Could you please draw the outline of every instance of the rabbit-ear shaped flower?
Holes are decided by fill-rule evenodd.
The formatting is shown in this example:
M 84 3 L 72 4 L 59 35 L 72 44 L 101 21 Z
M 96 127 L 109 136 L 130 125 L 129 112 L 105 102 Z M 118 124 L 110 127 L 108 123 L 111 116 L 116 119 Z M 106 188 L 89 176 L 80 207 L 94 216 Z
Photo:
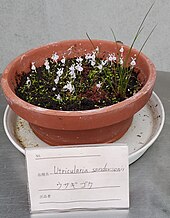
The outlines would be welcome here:
M 95 66 L 96 62 L 92 60 L 90 60 L 90 62 L 91 66 Z
M 61 58 L 61 63 L 64 64 L 65 64 L 66 58 L 63 56 L 62 60 Z
M 83 70 L 83 66 L 82 68 L 81 64 L 77 64 L 75 67 L 76 70 L 80 72 L 84 71 Z
M 71 71 L 75 71 L 75 65 L 73 63 L 69 69 Z
M 107 62 L 107 60 L 101 60 L 102 67 L 103 66 L 105 66 Z
M 83 60 L 83 58 L 81 57 L 79 57 L 75 60 L 79 63 L 81 63 Z
M 59 81 L 60 78 L 59 77 L 58 75 L 54 81 L 55 84 L 57 85 Z
M 99 47 L 97 46 L 95 50 L 97 54 L 98 52 L 99 54 Z
M 52 62 L 57 62 L 58 58 L 59 60 L 59 55 L 57 53 L 53 53 L 55 54 L 52 54 L 51 59 L 54 61 Z
M 69 73 L 72 79 L 75 79 L 76 77 L 76 75 L 74 71 L 70 71 Z
M 67 90 L 71 93 L 73 93 L 75 90 L 74 85 L 72 85 L 70 81 L 67 81 L 67 84 L 62 88 L 67 91 Z
M 75 79 L 76 77 L 74 64 L 70 66 L 72 67 L 69 68 L 70 72 L 69 73 L 71 77 L 71 78 Z
M 36 69 L 35 62 L 32 62 L 31 65 L 31 69 L 32 71 L 36 71 Z
M 103 66 L 102 64 L 101 64 L 96 67 L 100 70 L 102 70 Z
M 85 59 L 87 60 L 91 59 L 91 55 L 92 54 L 88 53 L 86 54 L 85 55 Z
M 132 61 L 131 60 L 130 64 L 133 68 L 136 64 L 136 58 L 131 57 Z
M 124 60 L 123 62 L 123 58 L 120 58 L 119 62 L 121 66 L 122 64 L 123 66 Z
M 44 63 L 45 69 L 49 71 L 50 69 L 50 67 L 48 59 L 46 59 Z
M 102 84 L 99 80 L 99 84 L 98 82 L 96 85 L 97 88 L 101 88 Z
M 91 56 L 92 61 L 96 62 L 95 61 L 96 57 L 96 53 L 94 51 Z
M 108 60 L 111 62 L 112 62 L 116 61 L 116 57 L 114 53 L 113 54 L 109 54 Z
M 26 83 L 29 88 L 31 84 L 31 81 L 29 77 L 27 77 Z
M 57 77 L 61 77 L 61 76 L 63 73 L 64 68 L 59 68 L 57 72 L 55 73 L 59 76 Z
M 55 95 L 57 100 L 62 100 L 61 96 L 60 95 L 60 94 L 56 95 Z
M 122 53 L 124 52 L 124 49 L 122 45 L 119 51 L 121 52 L 119 53 Z

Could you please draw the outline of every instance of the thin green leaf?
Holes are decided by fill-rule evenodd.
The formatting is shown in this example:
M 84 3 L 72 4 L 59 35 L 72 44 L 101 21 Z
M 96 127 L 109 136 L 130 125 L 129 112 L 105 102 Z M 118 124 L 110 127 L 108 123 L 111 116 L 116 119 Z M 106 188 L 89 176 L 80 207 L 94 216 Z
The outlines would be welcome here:
M 116 36 L 112 28 L 110 28 L 114 38 L 116 44 L 116 48 L 118 52 L 118 46 Z
M 96 48 L 93 43 L 90 37 L 86 31 L 86 34 L 94 49 L 96 49 Z
M 129 50 L 125 60 L 125 66 L 126 64 L 128 59 L 131 51 L 138 37 L 142 31 L 144 27 L 143 26 L 143 25 L 145 21 L 148 16 L 148 15 L 153 7 L 155 3 L 154 1 L 150 7 L 142 20 L 141 24 L 140 24 L 138 29 L 136 33 L 132 43 Z
M 142 50 L 150 37 L 154 31 L 157 26 L 158 25 L 155 25 L 146 39 L 143 44 L 137 56 L 137 60 Z
M 110 28 L 114 38 L 115 42 L 117 41 L 115 34 L 112 28 Z

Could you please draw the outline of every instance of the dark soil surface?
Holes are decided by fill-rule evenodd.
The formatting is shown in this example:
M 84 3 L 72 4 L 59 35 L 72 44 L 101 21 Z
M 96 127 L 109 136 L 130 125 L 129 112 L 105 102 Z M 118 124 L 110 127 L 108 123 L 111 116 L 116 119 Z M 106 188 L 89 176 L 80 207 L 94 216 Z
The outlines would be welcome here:
M 73 59 L 67 59 L 65 65 L 64 72 L 57 85 L 54 81 L 56 78 L 56 71 L 63 66 L 60 61 L 58 64 L 52 62 L 51 59 L 48 59 L 50 66 L 50 70 L 45 69 L 44 64 L 42 67 L 36 68 L 36 71 L 31 70 L 27 73 L 23 73 L 22 76 L 17 78 L 17 86 L 15 90 L 17 96 L 26 101 L 34 105 L 41 107 L 55 110 L 72 111 L 86 110 L 100 108 L 117 103 L 126 99 L 134 95 L 138 91 L 143 87 L 138 80 L 138 74 L 140 70 L 135 68 L 133 69 L 127 68 L 125 72 L 132 71 L 128 75 L 128 82 L 125 91 L 124 95 L 121 93 L 120 88 L 121 83 L 119 79 L 121 78 L 120 73 L 116 69 L 121 67 L 115 63 L 111 66 L 108 64 L 105 65 L 102 70 L 95 70 L 90 64 L 83 61 L 82 63 L 83 71 L 81 72 L 76 71 L 76 78 L 71 78 L 69 74 L 69 67 L 77 60 Z M 69 90 L 63 90 L 63 88 L 67 83 L 69 79 L 74 87 L 74 92 L 70 92 Z

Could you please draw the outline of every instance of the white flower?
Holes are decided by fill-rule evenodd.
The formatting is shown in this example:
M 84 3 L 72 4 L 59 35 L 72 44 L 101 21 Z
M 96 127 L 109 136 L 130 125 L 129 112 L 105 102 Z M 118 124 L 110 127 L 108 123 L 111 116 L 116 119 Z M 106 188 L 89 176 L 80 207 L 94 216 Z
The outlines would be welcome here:
M 75 88 L 74 89 L 74 85 L 72 85 L 70 81 L 67 81 L 67 84 L 62 88 L 65 90 L 69 90 L 70 93 L 74 92 Z
M 95 57 L 96 59 L 95 54 L 95 52 L 94 52 L 91 54 L 89 53 L 85 55 L 85 59 L 88 60 L 89 60 L 89 61 L 91 65 L 91 66 L 95 66 L 96 62 Z
M 97 85 L 96 83 L 96 87 L 98 88 L 101 88 L 102 84 L 100 81 Z
M 95 66 L 96 62 L 92 60 L 90 60 L 91 66 Z
M 54 87 L 53 86 L 52 91 L 55 91 L 56 89 L 56 87 Z
M 29 88 L 31 84 L 31 81 L 29 77 L 27 77 L 26 83 Z
M 92 61 L 95 61 L 96 55 L 95 57 L 95 52 L 93 52 L 91 56 Z
M 35 62 L 32 62 L 31 65 L 31 70 L 36 71 L 36 69 Z
M 124 61 L 123 63 L 123 58 L 120 58 L 120 62 L 119 60 L 121 66 L 122 64 L 123 66 Z
M 56 95 L 55 95 L 57 100 L 62 100 L 61 96 L 60 95 L 60 94 Z
M 122 45 L 119 51 L 122 53 L 124 52 L 124 49 Z
M 45 68 L 46 70 L 50 70 L 50 67 L 48 59 L 46 59 L 44 63 Z
M 114 53 L 113 54 L 109 54 L 109 56 L 108 60 L 112 62 L 112 61 L 116 61 L 116 57 Z
M 101 63 L 103 67 L 107 62 L 107 60 L 103 61 L 105 60 L 102 60 Z
M 69 67 L 70 71 L 74 71 L 75 69 L 75 67 L 73 63 L 70 68 Z
M 65 64 L 66 59 L 65 59 L 64 55 L 62 59 L 61 58 L 61 63 Z
M 88 53 L 86 54 L 85 55 L 85 59 L 87 60 L 91 59 L 91 55 L 92 54 Z
M 57 86 L 58 83 L 60 78 L 59 77 L 58 75 L 54 81 Z
M 99 52 L 99 47 L 97 46 L 95 50 L 98 54 Z
M 90 61 L 91 63 L 91 61 L 95 62 L 95 57 L 96 59 L 95 52 L 92 52 L 92 54 L 89 53 L 85 55 L 85 59 Z
M 75 69 L 79 71 L 79 72 L 83 71 L 83 66 L 82 68 L 81 64 L 77 64 L 75 67 Z
M 64 68 L 59 68 L 57 72 L 56 72 L 59 78 L 63 73 Z
M 57 62 L 58 58 L 59 60 L 59 55 L 57 53 L 53 53 L 55 54 L 52 54 L 51 59 L 55 62 Z
M 103 66 L 102 64 L 101 64 L 96 67 L 100 70 L 102 70 Z
M 80 63 L 83 61 L 83 58 L 79 57 L 75 60 Z
M 69 75 L 70 73 L 71 78 L 75 79 L 76 77 L 74 64 L 73 63 L 69 69 L 70 69 Z
M 130 64 L 133 68 L 136 64 L 136 58 L 131 57 L 132 60 Z
M 72 79 L 75 79 L 76 77 L 76 75 L 74 71 L 70 71 L 69 73 Z

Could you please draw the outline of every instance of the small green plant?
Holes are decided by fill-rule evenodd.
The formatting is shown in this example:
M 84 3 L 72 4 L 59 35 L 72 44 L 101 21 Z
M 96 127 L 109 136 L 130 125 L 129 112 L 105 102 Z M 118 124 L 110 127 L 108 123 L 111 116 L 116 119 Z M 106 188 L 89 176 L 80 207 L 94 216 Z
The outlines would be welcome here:
M 137 79 L 137 71 L 133 66 L 133 62 L 128 70 L 131 70 L 131 75 L 129 79 L 129 83 L 125 94 L 121 92 L 121 83 L 117 84 L 121 78 L 119 73 L 120 69 L 124 70 L 121 62 L 117 64 L 115 54 L 109 54 L 105 60 L 98 57 L 99 49 L 98 48 L 91 52 L 93 53 L 88 53 L 83 56 L 75 58 L 67 59 L 64 57 L 60 58 L 57 53 L 53 54 L 51 58 L 46 59 L 43 66 L 36 68 L 35 63 L 31 63 L 31 71 L 22 75 L 22 77 L 19 81 L 15 91 L 18 96 L 29 103 L 46 108 L 60 110 L 84 110 L 104 107 L 105 106 L 114 104 L 123 100 L 131 96 L 141 88 L 141 84 Z M 123 52 L 123 45 L 120 50 Z
M 127 67 L 128 61 L 130 57 L 131 51 L 137 39 L 141 33 L 144 28 L 144 26 L 143 25 L 148 15 L 153 7 L 155 3 L 153 3 L 150 7 L 149 9 L 142 20 L 136 33 L 130 47 L 128 52 L 126 56 L 123 61 L 123 55 L 120 50 L 119 56 L 120 54 L 119 59 L 122 63 L 123 64 L 118 65 L 117 71 L 119 72 L 119 77 L 117 77 L 117 86 L 118 90 L 117 90 L 120 94 L 120 95 L 125 97 L 128 84 L 131 77 L 132 72 L 132 68 Z M 131 57 L 132 60 L 131 63 L 132 66 L 135 66 L 139 56 L 142 50 L 146 44 L 151 35 L 155 29 L 157 25 L 155 25 L 144 42 L 141 48 L 138 53 L 135 57 Z M 114 32 L 112 28 L 111 29 L 115 42 L 117 42 L 117 40 Z M 118 47 L 117 45 L 117 49 L 118 51 Z
M 31 63 L 31 67 L 30 72 L 24 73 L 18 81 L 15 91 L 18 96 L 29 103 L 45 108 L 59 110 L 85 110 L 99 108 L 117 103 L 126 99 L 132 96 L 142 88 L 142 85 L 138 79 L 138 74 L 140 71 L 136 66 L 139 55 L 150 36 L 156 27 L 154 27 L 142 46 L 138 54 L 131 57 L 131 51 L 135 42 L 143 29 L 143 25 L 148 15 L 154 4 L 152 4 L 141 23 L 139 27 L 132 43 L 126 55 L 124 55 L 124 46 L 117 43 L 116 42 L 117 52 L 103 56 L 100 51 L 100 47 L 95 47 L 93 42 L 87 34 L 87 36 L 93 47 L 92 52 L 73 58 L 66 58 L 64 55 L 59 57 L 57 52 L 47 59 L 45 61 L 43 66 L 37 68 L 35 62 Z M 114 31 L 111 29 L 115 41 L 117 41 Z M 68 51 L 74 53 L 74 45 Z

